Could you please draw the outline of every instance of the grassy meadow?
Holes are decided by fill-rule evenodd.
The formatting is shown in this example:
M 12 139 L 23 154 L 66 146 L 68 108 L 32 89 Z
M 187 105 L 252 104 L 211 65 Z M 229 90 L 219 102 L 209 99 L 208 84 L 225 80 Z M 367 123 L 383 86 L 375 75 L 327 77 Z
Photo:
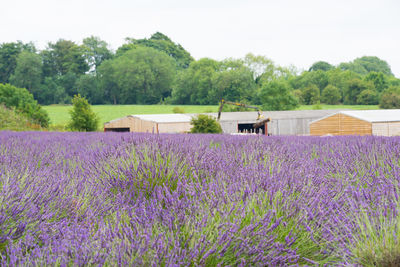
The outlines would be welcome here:
M 104 125 L 102 124 L 111 120 L 129 115 L 136 114 L 164 114 L 173 113 L 173 109 L 177 107 L 181 108 L 186 113 L 196 113 L 213 112 L 217 112 L 219 106 L 212 106 L 204 105 L 206 106 L 186 105 L 93 105 L 92 108 L 95 113 L 97 113 L 100 118 L 100 124 Z M 51 124 L 60 126 L 66 124 L 70 118 L 69 110 L 73 109 L 71 105 L 52 105 L 48 106 L 43 106 L 44 110 L 46 110 L 50 116 Z
M 94 112 L 98 114 L 100 118 L 100 128 L 104 123 L 114 119 L 134 114 L 164 114 L 173 113 L 174 108 L 180 108 L 186 113 L 199 113 L 218 112 L 218 105 L 206 105 L 202 106 L 198 105 L 93 105 L 92 107 Z M 46 110 L 50 117 L 50 124 L 54 127 L 64 127 L 70 118 L 69 110 L 73 109 L 71 105 L 51 105 L 42 107 Z M 378 109 L 378 105 L 320 105 L 316 106 L 308 105 L 303 105 L 298 108 L 298 110 L 325 109 L 356 109 L 360 110 L 365 109 Z

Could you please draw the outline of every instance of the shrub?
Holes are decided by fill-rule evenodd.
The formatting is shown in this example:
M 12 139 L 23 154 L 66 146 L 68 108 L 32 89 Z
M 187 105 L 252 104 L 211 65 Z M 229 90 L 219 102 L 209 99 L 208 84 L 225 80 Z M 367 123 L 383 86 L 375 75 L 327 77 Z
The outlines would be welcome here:
M 8 108 L 15 108 L 16 112 L 24 115 L 36 123 L 43 127 L 47 128 L 49 124 L 49 118 L 47 112 L 42 109 L 41 107 L 33 97 L 33 96 L 29 91 L 24 88 L 18 88 L 9 84 L 0 84 L 0 103 L 4 104 Z
M 319 103 L 317 103 L 313 105 L 312 108 L 314 110 L 321 110 L 322 108 L 321 104 Z
M 0 104 L 0 130 L 24 131 L 40 130 L 41 128 L 39 125 L 32 123 L 32 120 L 28 119 L 25 115 L 16 113 L 14 110 L 6 108 L 4 105 Z
M 68 123 L 67 128 L 73 131 L 83 131 L 87 132 L 92 131 L 96 131 L 98 127 L 99 119 L 97 115 L 93 112 L 90 105 L 86 99 L 78 94 L 79 95 L 75 95 L 72 101 L 73 105 L 73 109 L 70 112 L 71 117 L 71 121 Z
M 192 130 L 191 128 L 191 133 L 222 133 L 222 129 L 219 123 L 212 117 L 207 115 L 201 114 L 199 114 L 199 115 L 191 120 L 191 125 L 193 125 Z
M 185 113 L 184 109 L 180 107 L 174 107 L 173 109 L 173 113 Z

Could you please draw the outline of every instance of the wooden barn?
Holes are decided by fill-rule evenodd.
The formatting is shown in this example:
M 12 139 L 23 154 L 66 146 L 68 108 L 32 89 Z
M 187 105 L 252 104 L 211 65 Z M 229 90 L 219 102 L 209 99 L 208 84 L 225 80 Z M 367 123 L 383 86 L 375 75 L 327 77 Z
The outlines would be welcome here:
M 395 110 L 359 110 L 343 111 L 315 120 L 310 123 L 310 135 L 318 136 L 331 135 L 365 135 L 388 136 L 400 136 L 400 109 Z
M 165 133 L 182 133 L 190 131 L 192 125 L 190 124 L 191 120 L 191 116 L 182 114 L 153 114 L 149 115 L 131 115 L 108 122 L 104 124 L 104 132 L 130 132 Z

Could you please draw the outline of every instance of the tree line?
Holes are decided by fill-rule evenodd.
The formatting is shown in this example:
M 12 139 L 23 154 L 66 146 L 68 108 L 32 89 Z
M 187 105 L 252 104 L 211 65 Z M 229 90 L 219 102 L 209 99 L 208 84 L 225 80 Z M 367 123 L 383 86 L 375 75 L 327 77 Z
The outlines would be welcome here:
M 50 42 L 44 50 L 38 51 L 32 43 L 13 42 L 0 44 L 0 83 L 13 85 L 19 88 L 26 88 L 40 104 L 70 104 L 75 95 L 79 94 L 87 99 L 92 104 L 197 104 L 201 105 L 216 104 L 222 98 L 232 101 L 261 105 L 264 110 L 282 110 L 294 108 L 300 104 L 379 104 L 384 108 L 400 107 L 400 80 L 395 77 L 386 61 L 372 56 L 366 56 L 335 66 L 323 61 L 316 62 L 306 71 L 300 72 L 294 67 L 280 67 L 266 57 L 249 54 L 240 59 L 230 58 L 220 61 L 209 58 L 194 60 L 188 51 L 165 35 L 158 32 L 147 39 L 126 38 L 126 43 L 113 52 L 105 40 L 93 36 L 86 38 L 79 44 L 68 40 L 60 39 L 54 43 Z

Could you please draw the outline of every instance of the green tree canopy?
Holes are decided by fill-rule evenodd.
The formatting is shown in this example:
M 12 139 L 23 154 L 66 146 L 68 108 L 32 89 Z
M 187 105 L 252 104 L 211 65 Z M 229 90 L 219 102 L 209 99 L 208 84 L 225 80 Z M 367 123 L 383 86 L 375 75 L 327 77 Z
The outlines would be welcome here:
M 301 98 L 304 104 L 309 105 L 311 105 L 316 104 L 320 102 L 320 92 L 319 88 L 315 85 L 314 84 L 310 84 L 310 85 L 303 89 L 302 88 Z
M 374 84 L 375 88 L 378 92 L 382 92 L 383 91 L 389 87 L 389 80 L 387 76 L 381 72 L 377 72 L 371 71 L 373 72 L 369 72 L 364 78 L 364 80 L 368 82 L 372 82 Z
M 221 63 L 212 59 L 206 58 L 201 59 L 191 63 L 188 69 L 184 70 L 179 73 L 174 87 L 172 93 L 172 102 L 176 104 L 198 104 L 203 105 L 210 104 L 210 100 L 214 103 L 218 103 L 219 99 L 210 99 L 209 96 L 209 91 L 216 90 L 214 88 L 215 80 L 221 67 Z
M 253 72 L 246 66 L 242 60 L 237 60 L 229 59 L 221 62 L 220 69 L 217 73 L 214 80 L 213 85 L 208 94 L 209 104 L 216 104 L 223 98 L 230 101 L 249 102 L 253 98 L 256 93 L 257 86 L 253 77 Z
M 77 90 L 80 95 L 88 100 L 89 103 L 94 104 L 103 104 L 104 102 L 104 93 L 103 89 L 100 85 L 99 79 L 98 76 L 91 74 L 86 74 L 88 75 L 83 75 L 77 80 L 76 85 Z
M 260 102 L 261 102 L 263 110 L 288 110 L 295 109 L 299 103 L 297 98 L 292 94 L 292 89 L 286 81 L 282 80 L 276 80 L 271 82 L 263 84 L 259 91 L 258 96 Z
M 391 86 L 383 92 L 380 100 L 379 107 L 383 109 L 399 109 L 400 107 L 400 86 Z
M 104 96 L 103 103 L 120 104 L 124 102 L 124 101 L 121 96 L 121 89 L 118 85 L 116 80 L 114 77 L 114 73 L 113 60 L 107 60 L 102 63 L 102 64 L 98 69 L 96 74 L 99 80 L 99 88 L 104 92 Z
M 312 71 L 317 71 L 319 70 L 324 71 L 328 71 L 335 68 L 334 67 L 334 66 L 324 61 L 317 61 L 319 62 L 315 62 L 309 69 L 310 73 Z
M 37 51 L 33 43 L 29 43 L 25 44 L 20 41 L 17 42 L 7 43 L 0 44 L 0 83 L 9 83 L 11 75 L 13 74 L 17 65 L 17 59 L 19 54 L 23 51 L 31 52 L 33 53 Z
M 25 88 L 34 95 L 35 98 L 37 99 L 39 92 L 41 82 L 42 78 L 42 62 L 41 57 L 37 54 L 32 52 L 26 51 L 22 51 L 18 56 L 16 62 L 16 67 L 14 73 L 10 78 L 10 83 L 16 86 L 21 88 Z
M 317 71 L 308 72 L 308 71 L 303 72 L 302 74 L 298 76 L 294 76 L 289 79 L 289 81 L 291 85 L 294 89 L 302 89 L 312 85 L 316 85 L 319 89 L 321 93 L 324 88 L 328 85 L 329 81 L 329 76 L 327 72 L 321 70 L 317 70 Z
M 83 49 L 85 58 L 91 72 L 96 72 L 97 68 L 100 66 L 103 61 L 110 59 L 114 56 L 113 55 L 111 51 L 108 47 L 109 45 L 98 37 L 92 36 L 91 36 L 84 39 L 83 40 Z
M 323 103 L 332 105 L 339 104 L 341 100 L 342 96 L 340 90 L 336 87 L 332 85 L 327 85 L 322 92 L 321 98 L 321 102 Z
M 377 72 L 381 72 L 385 74 L 386 75 L 393 76 L 393 74 L 389 65 L 386 61 L 382 60 L 375 56 L 363 56 L 365 57 L 358 58 L 351 62 L 345 63 L 341 63 L 339 66 L 340 69 L 345 70 L 349 70 L 357 73 L 361 75 L 365 75 L 372 71 Z
M 348 104 L 353 105 L 357 104 L 357 98 L 360 93 L 365 90 L 375 90 L 375 88 L 372 82 L 366 82 L 360 79 L 355 78 L 349 81 L 344 91 L 344 104 Z
M 43 82 L 38 91 L 37 98 L 38 102 L 45 105 L 54 104 L 63 104 L 68 103 L 70 102 L 70 98 L 65 91 L 64 87 L 61 86 L 59 81 L 59 77 L 45 77 L 44 81 Z
M 326 74 L 328 78 L 328 84 L 337 87 L 343 94 L 344 88 L 346 88 L 350 80 L 355 79 L 362 79 L 360 75 L 354 72 L 346 70 L 346 71 L 337 68 L 326 72 Z
M 164 53 L 148 47 L 137 47 L 139 48 L 128 51 L 122 55 L 110 61 L 104 62 L 100 67 L 100 77 L 103 81 L 100 83 L 105 87 L 101 88 L 106 92 L 110 92 L 114 99 L 114 103 L 127 104 L 154 104 L 158 103 L 170 95 L 173 81 L 176 73 L 173 60 L 169 56 Z M 110 86 L 118 86 L 113 89 L 106 88 Z
M 252 71 L 254 79 L 255 79 L 256 83 L 260 84 L 266 82 L 267 82 L 281 78 L 287 78 L 294 75 L 296 73 L 292 69 L 278 66 L 274 64 L 274 62 L 268 58 L 264 56 L 259 55 L 255 55 L 251 53 L 249 53 L 245 56 L 244 60 L 244 65 Z
M 188 68 L 191 62 L 194 61 L 189 52 L 188 52 L 179 44 L 175 43 L 167 36 L 159 32 L 155 32 L 149 39 L 142 39 L 126 38 L 128 43 L 119 48 L 116 55 L 120 55 L 125 52 L 135 48 L 139 46 L 149 47 L 165 53 L 171 57 L 176 61 L 177 68 L 180 69 Z
M 378 94 L 379 93 L 375 90 L 371 89 L 365 89 L 367 90 L 363 90 L 357 97 L 357 104 L 362 105 L 375 105 L 379 103 Z
M 67 40 L 61 39 L 54 43 L 49 43 L 47 49 L 41 52 L 43 60 L 43 72 L 46 77 L 51 77 L 57 75 L 65 75 L 68 73 L 73 73 L 77 75 L 82 75 L 89 70 L 89 66 L 86 61 L 85 52 L 85 48 L 74 43 L 74 42 Z

